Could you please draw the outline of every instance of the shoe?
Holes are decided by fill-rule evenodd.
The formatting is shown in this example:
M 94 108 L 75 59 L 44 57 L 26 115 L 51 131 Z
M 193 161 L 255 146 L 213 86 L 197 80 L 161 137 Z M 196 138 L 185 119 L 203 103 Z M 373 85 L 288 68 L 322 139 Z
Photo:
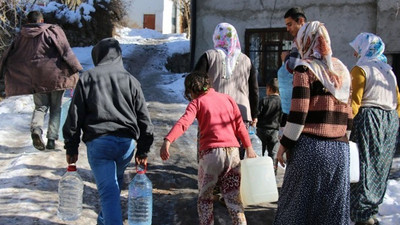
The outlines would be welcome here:
M 41 151 L 46 149 L 43 141 L 42 138 L 42 130 L 40 128 L 36 128 L 32 131 L 31 136 L 33 142 L 33 146 L 37 149 Z
M 55 149 L 55 140 L 49 139 L 48 139 L 46 147 L 46 149 Z

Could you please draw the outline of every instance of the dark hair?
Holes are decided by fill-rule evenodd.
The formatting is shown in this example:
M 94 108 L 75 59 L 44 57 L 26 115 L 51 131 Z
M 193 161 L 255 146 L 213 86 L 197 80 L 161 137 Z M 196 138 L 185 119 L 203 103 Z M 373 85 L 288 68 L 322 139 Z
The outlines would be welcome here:
M 267 84 L 267 87 L 269 87 L 273 93 L 279 93 L 279 86 L 278 79 L 276 78 L 272 78 L 272 80 L 271 78 Z
M 302 8 L 298 7 L 295 7 L 290 9 L 285 13 L 284 18 L 286 18 L 290 17 L 297 22 L 298 22 L 300 17 L 304 18 L 305 21 L 307 21 L 307 19 L 304 12 Z
M 193 100 L 191 94 L 192 93 L 197 96 L 201 95 L 202 94 L 207 91 L 210 87 L 210 82 L 207 73 L 198 71 L 196 71 L 189 73 L 186 77 L 184 82 L 185 88 L 185 98 L 190 101 Z
M 28 13 L 27 18 L 27 22 L 30 23 L 40 23 L 43 18 L 43 14 L 39 11 L 32 11 Z

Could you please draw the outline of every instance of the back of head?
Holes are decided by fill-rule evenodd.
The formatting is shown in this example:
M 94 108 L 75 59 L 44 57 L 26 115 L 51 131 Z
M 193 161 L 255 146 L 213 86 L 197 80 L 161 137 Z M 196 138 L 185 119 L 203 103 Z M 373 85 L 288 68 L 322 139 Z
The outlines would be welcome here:
M 28 13 L 27 18 L 27 22 L 30 23 L 39 23 L 43 22 L 43 14 L 39 11 L 32 11 Z
M 271 78 L 267 84 L 267 87 L 269 87 L 272 93 L 279 93 L 279 86 L 278 79 L 276 78 L 272 78 L 272 80 Z
M 285 13 L 284 18 L 288 18 L 290 17 L 297 22 L 298 22 L 299 18 L 304 18 L 304 21 L 307 21 L 307 19 L 304 12 L 302 8 L 298 7 L 294 7 L 290 9 Z
M 117 40 L 113 38 L 105 38 L 97 43 L 93 48 L 92 51 L 92 59 L 95 66 L 102 62 L 111 62 L 117 59 L 118 59 L 119 61 L 122 56 L 122 51 L 120 46 L 118 40 Z
M 186 76 L 185 79 L 184 86 L 185 84 L 185 98 L 190 101 L 193 100 L 191 94 L 196 95 L 194 96 L 199 96 L 205 92 L 210 88 L 210 83 L 208 74 L 204 72 L 197 71 L 193 71 Z

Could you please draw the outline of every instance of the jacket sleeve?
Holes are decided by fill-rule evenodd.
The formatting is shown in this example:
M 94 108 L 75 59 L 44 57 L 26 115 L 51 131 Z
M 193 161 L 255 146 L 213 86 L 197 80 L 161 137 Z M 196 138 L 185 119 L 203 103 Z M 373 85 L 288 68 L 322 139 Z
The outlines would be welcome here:
M 147 153 L 149 152 L 154 139 L 153 134 L 153 125 L 151 121 L 150 116 L 142 90 L 139 86 L 136 90 L 136 100 L 135 109 L 137 116 L 137 121 L 140 131 L 140 135 L 138 140 L 136 157 L 137 156 L 142 157 L 147 157 Z
M 365 86 L 366 82 L 366 78 L 365 73 L 363 69 L 357 66 L 356 66 L 351 70 L 352 84 L 352 103 L 351 103 L 353 115 L 355 116 L 358 112 L 361 106 Z
M 257 117 L 259 113 L 258 109 L 259 93 L 258 83 L 257 76 L 257 72 L 254 66 L 252 64 L 251 67 L 249 79 L 248 81 L 249 85 L 249 100 L 251 112 L 252 119 L 258 118 Z
M 49 30 L 52 32 L 50 36 L 50 37 L 55 44 L 56 47 L 59 53 L 65 62 L 67 63 L 74 73 L 76 73 L 82 70 L 83 70 L 83 68 L 80 63 L 76 56 L 73 52 L 66 37 L 64 32 L 59 26 L 53 25 Z
M 81 131 L 85 120 L 86 110 L 83 89 L 82 90 L 83 85 L 81 80 L 79 80 L 73 95 L 68 112 L 67 118 L 65 123 L 63 127 L 64 147 L 66 150 L 68 155 L 78 154 L 79 142 L 80 144 Z

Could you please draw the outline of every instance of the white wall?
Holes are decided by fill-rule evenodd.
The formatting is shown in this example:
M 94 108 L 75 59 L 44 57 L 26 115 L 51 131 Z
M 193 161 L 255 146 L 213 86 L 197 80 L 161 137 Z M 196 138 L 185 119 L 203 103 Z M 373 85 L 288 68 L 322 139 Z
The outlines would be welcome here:
M 128 27 L 135 28 L 143 28 L 143 14 L 155 14 L 155 29 L 161 33 L 172 33 L 172 28 L 173 2 L 170 0 L 123 0 L 127 11 L 127 15 L 124 19 Z

